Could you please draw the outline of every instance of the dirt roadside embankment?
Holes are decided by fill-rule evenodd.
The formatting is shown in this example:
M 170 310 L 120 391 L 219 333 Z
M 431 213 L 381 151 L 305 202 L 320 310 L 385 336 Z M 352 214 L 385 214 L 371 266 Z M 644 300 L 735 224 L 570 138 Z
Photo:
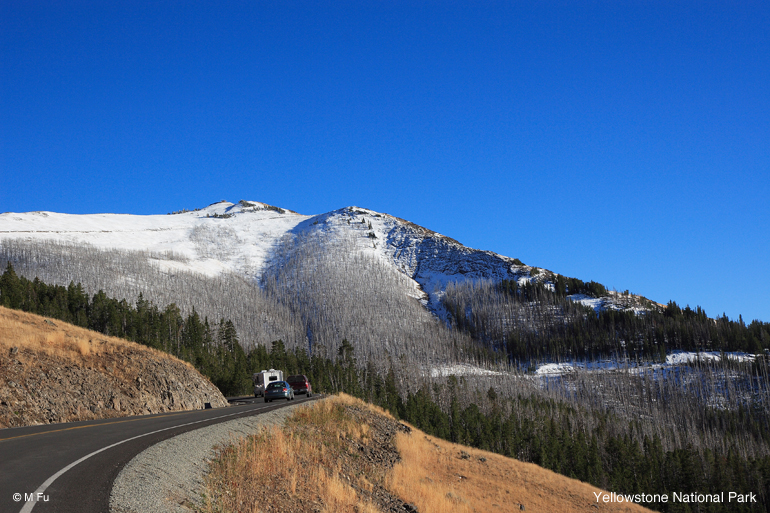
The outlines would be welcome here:
M 247 511 L 270 513 L 296 512 L 377 513 L 429 513 L 520 512 L 577 513 L 594 512 L 641 513 L 651 511 L 635 503 L 605 502 L 599 498 L 608 493 L 591 485 L 515 459 L 438 439 L 395 419 L 380 408 L 343 394 L 295 408 L 281 426 L 269 428 L 250 437 L 234 439 L 232 444 L 223 446 L 211 462 L 196 509 L 202 513 L 223 513 Z
M 185 410 L 202 409 L 207 402 L 214 408 L 227 406 L 227 401 L 216 387 L 189 364 L 162 352 L 134 343 L 35 315 L 0 307 L 0 428 L 116 417 Z

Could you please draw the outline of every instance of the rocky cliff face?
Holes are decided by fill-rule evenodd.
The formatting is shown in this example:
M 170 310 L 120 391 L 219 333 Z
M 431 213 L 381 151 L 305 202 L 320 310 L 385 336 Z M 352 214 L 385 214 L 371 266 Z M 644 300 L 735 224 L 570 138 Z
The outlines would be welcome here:
M 218 389 L 190 365 L 163 353 L 132 343 L 26 313 L 0 308 L 0 427 L 8 427 L 125 416 L 204 408 L 207 402 L 213 407 L 222 407 L 228 404 Z

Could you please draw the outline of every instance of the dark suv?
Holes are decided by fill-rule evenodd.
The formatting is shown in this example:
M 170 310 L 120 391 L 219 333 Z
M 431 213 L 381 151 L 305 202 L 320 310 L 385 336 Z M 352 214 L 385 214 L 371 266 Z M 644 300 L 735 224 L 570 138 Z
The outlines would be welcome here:
M 312 387 L 309 381 L 305 375 L 291 375 L 286 380 L 291 386 L 295 393 L 298 394 L 304 393 L 308 397 L 312 397 Z

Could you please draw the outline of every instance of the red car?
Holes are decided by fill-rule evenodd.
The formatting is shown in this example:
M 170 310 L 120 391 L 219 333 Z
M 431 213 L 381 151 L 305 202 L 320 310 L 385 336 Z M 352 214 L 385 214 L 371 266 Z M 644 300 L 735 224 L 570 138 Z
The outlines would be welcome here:
M 291 375 L 286 380 L 297 395 L 303 393 L 308 397 L 312 397 L 312 387 L 309 381 L 305 375 Z

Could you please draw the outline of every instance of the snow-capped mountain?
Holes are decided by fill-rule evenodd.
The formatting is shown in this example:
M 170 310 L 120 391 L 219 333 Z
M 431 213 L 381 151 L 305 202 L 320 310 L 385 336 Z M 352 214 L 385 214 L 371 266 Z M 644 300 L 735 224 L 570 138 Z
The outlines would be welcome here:
M 204 208 L 164 215 L 93 214 L 83 215 L 37 212 L 0 214 L 0 265 L 11 262 L 19 275 L 63 286 L 80 283 L 88 295 L 102 291 L 109 296 L 133 305 L 140 295 L 161 308 L 172 307 L 187 315 L 194 309 L 203 318 L 232 321 L 245 348 L 282 339 L 287 348 L 303 348 L 333 357 L 344 339 L 352 342 L 360 361 L 373 361 L 382 366 L 421 362 L 429 367 L 478 362 L 480 346 L 499 353 L 512 333 L 535 333 L 576 319 L 585 312 L 547 300 L 510 301 L 497 287 L 503 279 L 521 286 L 534 282 L 553 290 L 560 278 L 553 272 L 525 265 L 517 259 L 466 247 L 455 240 L 396 217 L 364 208 L 348 207 L 311 217 L 263 203 L 242 200 L 237 203 L 221 201 Z M 595 309 L 639 309 L 652 303 L 633 295 L 610 293 L 603 296 L 572 294 L 572 306 L 580 303 Z
M 318 215 L 309 216 L 259 202 L 242 200 L 237 203 L 221 201 L 200 209 L 164 215 L 97 214 L 77 215 L 48 212 L 0 213 L 0 240 L 33 241 L 52 241 L 76 245 L 87 245 L 104 250 L 144 251 L 149 261 L 160 269 L 170 272 L 186 271 L 215 277 L 228 272 L 258 283 L 270 266 L 281 265 L 277 249 L 287 238 L 316 235 L 323 236 L 328 241 L 346 239 L 353 242 L 357 251 L 392 266 L 412 281 L 415 293 L 431 311 L 443 317 L 441 298 L 448 283 L 470 280 L 515 280 L 519 282 L 534 280 L 546 282 L 555 275 L 523 264 L 518 260 L 487 251 L 469 248 L 452 239 L 397 217 L 353 206 Z M 596 308 L 639 308 L 638 302 L 610 295 L 602 298 L 575 296 L 574 300 Z

